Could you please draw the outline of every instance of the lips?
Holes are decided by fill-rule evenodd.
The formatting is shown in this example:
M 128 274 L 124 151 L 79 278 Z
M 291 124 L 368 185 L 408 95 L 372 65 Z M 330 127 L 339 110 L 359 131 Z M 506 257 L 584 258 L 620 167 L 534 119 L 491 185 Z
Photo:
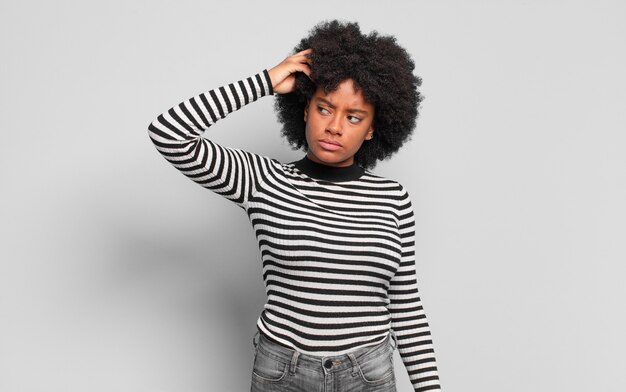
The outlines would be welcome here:
M 334 141 L 329 139 L 323 139 L 318 141 L 321 148 L 327 151 L 334 151 L 338 150 L 342 148 L 341 145 Z

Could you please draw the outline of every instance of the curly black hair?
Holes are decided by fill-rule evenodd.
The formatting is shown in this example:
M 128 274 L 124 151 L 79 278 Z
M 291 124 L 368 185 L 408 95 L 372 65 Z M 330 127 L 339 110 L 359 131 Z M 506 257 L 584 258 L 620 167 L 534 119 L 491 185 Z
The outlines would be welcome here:
M 367 35 L 361 33 L 358 23 L 342 22 L 334 20 L 321 22 L 312 29 L 309 36 L 302 39 L 294 49 L 294 54 L 311 47 L 311 80 L 302 72 L 296 73 L 296 84 L 293 92 L 276 96 L 275 107 L 279 120 L 283 125 L 281 132 L 286 138 L 294 150 L 299 149 L 308 151 L 303 113 L 308 101 L 314 94 L 318 86 L 322 87 L 326 93 L 333 91 L 346 79 L 352 79 L 356 89 L 361 91 L 366 101 L 374 105 L 375 113 L 373 121 L 374 137 L 361 145 L 354 157 L 355 162 L 367 170 L 373 168 L 379 160 L 387 159 L 394 153 L 409 139 L 415 127 L 419 105 L 424 96 L 417 90 L 422 82 L 421 78 L 412 73 L 415 65 L 407 51 L 396 43 L 396 38 L 392 36 L 380 36 L 376 30 Z

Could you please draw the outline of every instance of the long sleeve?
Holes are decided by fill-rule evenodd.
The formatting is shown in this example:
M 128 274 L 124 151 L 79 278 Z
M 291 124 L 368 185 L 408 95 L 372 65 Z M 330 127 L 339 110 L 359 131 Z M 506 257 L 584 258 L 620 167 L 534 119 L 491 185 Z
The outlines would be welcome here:
M 398 341 L 398 350 L 416 392 L 435 390 L 441 390 L 429 325 L 420 299 L 417 285 L 415 255 L 415 223 L 413 207 L 407 192 L 401 187 L 399 199 L 399 230 L 401 241 L 402 253 L 400 266 L 392 280 L 388 292 L 390 303 L 388 307 L 392 316 L 391 326 L 396 334 Z
M 149 136 L 159 153 L 177 169 L 196 183 L 221 195 L 245 209 L 249 197 L 256 191 L 271 163 L 271 159 L 238 149 L 224 147 L 202 136 L 208 128 L 231 113 L 264 96 L 273 94 L 272 82 L 266 69 L 258 74 L 195 96 L 171 108 L 157 117 L 148 127 Z

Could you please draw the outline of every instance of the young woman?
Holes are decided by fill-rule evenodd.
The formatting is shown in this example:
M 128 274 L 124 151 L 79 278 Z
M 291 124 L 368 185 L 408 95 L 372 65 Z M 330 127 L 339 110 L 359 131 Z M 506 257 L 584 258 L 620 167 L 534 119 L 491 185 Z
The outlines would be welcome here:
M 392 352 L 397 347 L 415 391 L 439 390 L 440 386 L 429 326 L 417 290 L 415 260 L 414 215 L 408 192 L 397 181 L 372 174 L 371 168 L 397 151 L 412 133 L 418 113 L 421 79 L 413 74 L 414 64 L 407 52 L 390 36 L 361 34 L 358 24 L 333 21 L 318 24 L 295 49 L 295 53 L 271 69 L 192 97 L 163 113 L 149 125 L 149 135 L 159 152 L 181 172 L 202 186 L 234 202 L 248 214 L 260 247 L 267 301 L 256 325 L 251 391 L 396 391 Z M 276 107 L 284 136 L 295 147 L 307 152 L 300 160 L 287 163 L 239 149 L 224 147 L 202 136 L 208 128 L 232 112 L 265 96 L 276 95 Z M 259 130 L 245 130 L 252 138 Z

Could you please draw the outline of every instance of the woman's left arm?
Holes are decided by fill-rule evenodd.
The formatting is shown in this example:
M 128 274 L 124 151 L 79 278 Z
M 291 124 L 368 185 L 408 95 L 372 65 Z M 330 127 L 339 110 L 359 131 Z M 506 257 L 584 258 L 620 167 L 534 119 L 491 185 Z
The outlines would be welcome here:
M 421 301 L 417 285 L 415 254 L 415 223 L 413 207 L 409 196 L 404 188 L 400 186 L 399 203 L 399 230 L 402 247 L 401 263 L 395 275 L 392 279 L 388 293 L 390 300 L 389 308 L 392 318 L 391 326 L 398 339 L 398 350 L 416 392 L 440 390 L 439 380 L 430 328 Z

